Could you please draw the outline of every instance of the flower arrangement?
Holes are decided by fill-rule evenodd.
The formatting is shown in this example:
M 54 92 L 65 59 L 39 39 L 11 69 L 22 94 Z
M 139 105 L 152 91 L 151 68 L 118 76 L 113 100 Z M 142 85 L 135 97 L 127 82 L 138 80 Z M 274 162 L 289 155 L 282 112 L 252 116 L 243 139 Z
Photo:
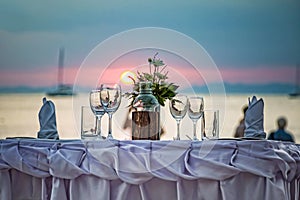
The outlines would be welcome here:
M 132 99 L 130 106 L 131 105 L 132 106 L 134 99 L 138 96 L 139 90 L 139 83 L 147 81 L 152 83 L 152 92 L 153 94 L 156 98 L 161 106 L 164 106 L 167 99 L 171 100 L 176 94 L 176 91 L 179 86 L 178 86 L 173 83 L 169 83 L 167 82 L 168 76 L 168 71 L 165 70 L 167 66 L 168 65 L 165 65 L 163 61 L 157 58 L 158 53 L 157 53 L 152 57 L 154 58 L 148 58 L 149 68 L 149 73 L 145 72 L 141 72 L 137 71 L 137 80 L 136 80 L 132 77 L 128 77 L 133 80 L 134 84 L 133 88 L 133 92 L 125 93 L 125 97 L 126 96 Z

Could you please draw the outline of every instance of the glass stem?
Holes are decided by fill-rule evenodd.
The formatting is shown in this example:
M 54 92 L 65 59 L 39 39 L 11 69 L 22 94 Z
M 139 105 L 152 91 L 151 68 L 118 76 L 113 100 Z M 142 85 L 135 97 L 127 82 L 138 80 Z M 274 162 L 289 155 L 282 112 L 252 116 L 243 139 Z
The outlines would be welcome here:
M 180 140 L 180 120 L 176 120 L 177 124 L 177 133 L 176 140 Z
M 100 138 L 102 138 L 101 133 L 101 123 L 102 115 L 98 115 L 96 118 L 96 135 Z
M 109 127 L 107 139 L 112 139 L 113 138 L 112 135 L 112 114 L 110 113 L 108 113 L 109 119 Z
M 204 120 L 203 116 L 201 116 L 200 121 L 200 126 L 199 131 L 200 129 L 200 134 L 201 140 L 204 140 L 205 139 L 204 130 L 204 126 L 203 128 L 204 121 L 202 120 Z
M 193 140 L 198 140 L 197 137 L 196 131 L 197 127 L 197 120 L 193 120 Z

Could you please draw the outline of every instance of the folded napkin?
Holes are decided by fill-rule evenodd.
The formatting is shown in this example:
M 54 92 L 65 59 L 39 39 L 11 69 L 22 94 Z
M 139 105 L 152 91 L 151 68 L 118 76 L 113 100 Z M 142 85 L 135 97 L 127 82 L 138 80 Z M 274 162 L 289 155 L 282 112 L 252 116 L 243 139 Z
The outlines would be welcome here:
M 244 136 L 250 138 L 259 138 L 264 139 L 266 138 L 266 134 L 264 131 L 264 127 L 263 123 L 264 117 L 263 111 L 264 107 L 264 103 L 262 99 L 257 100 L 256 96 L 253 96 L 251 102 L 249 97 L 249 105 L 245 115 L 245 127 Z
M 38 138 L 49 139 L 59 139 L 59 137 L 56 126 L 56 122 L 55 107 L 53 102 L 51 101 L 47 101 L 47 100 L 44 96 L 43 101 L 43 105 L 40 110 L 39 112 L 39 116 L 40 130 L 38 133 Z

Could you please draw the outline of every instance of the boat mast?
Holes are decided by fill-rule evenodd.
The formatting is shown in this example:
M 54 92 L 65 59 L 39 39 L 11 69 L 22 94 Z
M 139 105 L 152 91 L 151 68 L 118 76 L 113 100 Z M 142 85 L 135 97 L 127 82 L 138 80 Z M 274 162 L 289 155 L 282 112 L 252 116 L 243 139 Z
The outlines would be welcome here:
M 58 65 L 58 85 L 62 85 L 63 83 L 63 73 L 64 57 L 64 49 L 62 46 L 59 50 L 59 54 Z
M 299 93 L 300 91 L 300 65 L 299 63 L 296 67 L 296 92 Z

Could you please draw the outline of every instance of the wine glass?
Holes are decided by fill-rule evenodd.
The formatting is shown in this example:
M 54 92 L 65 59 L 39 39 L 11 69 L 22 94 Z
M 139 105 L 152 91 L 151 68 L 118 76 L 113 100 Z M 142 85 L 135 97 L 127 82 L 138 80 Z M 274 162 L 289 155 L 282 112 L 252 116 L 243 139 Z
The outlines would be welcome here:
M 96 129 L 95 127 L 96 135 L 101 139 L 102 139 L 101 132 L 101 121 L 102 117 L 105 113 L 105 111 L 100 99 L 100 89 L 95 89 L 90 92 L 90 105 L 91 109 L 96 117 Z
M 109 127 L 107 139 L 112 139 L 112 116 L 116 111 L 119 107 L 121 102 L 121 89 L 120 85 L 113 83 L 105 83 L 100 85 L 100 96 L 101 102 L 103 106 L 106 113 L 108 114 L 109 118 Z
M 186 114 L 188 106 L 188 101 L 186 96 L 182 95 L 177 95 L 171 100 L 170 100 L 169 104 L 170 112 L 173 118 L 176 120 L 177 124 L 177 136 L 173 139 L 180 140 L 180 123 L 182 119 L 183 119 Z
M 193 96 L 188 98 L 188 102 L 189 106 L 188 113 L 189 118 L 193 121 L 193 140 L 198 140 L 197 137 L 196 132 L 197 122 L 203 115 L 204 105 L 204 101 L 202 97 L 197 96 Z M 202 127 L 200 125 L 200 131 Z

